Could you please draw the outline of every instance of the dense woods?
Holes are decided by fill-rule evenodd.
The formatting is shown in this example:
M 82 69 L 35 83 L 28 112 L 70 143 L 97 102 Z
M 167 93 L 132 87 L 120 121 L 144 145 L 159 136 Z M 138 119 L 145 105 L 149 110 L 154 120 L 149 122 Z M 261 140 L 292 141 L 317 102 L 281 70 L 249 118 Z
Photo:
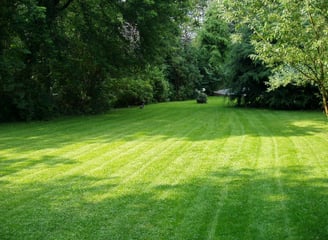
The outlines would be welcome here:
M 229 88 L 238 105 L 294 109 L 318 108 L 320 104 L 327 110 L 327 40 L 328 36 L 326 11 L 328 7 L 324 0 L 309 0 L 299 4 L 291 0 L 270 2 L 258 0 L 245 5 L 238 1 L 172 0 L 115 0 L 111 1 L 99 0 L 3 0 L 0 9 L 0 121 L 46 119 L 61 115 L 74 114 L 92 114 L 106 111 L 112 107 L 136 105 L 143 102 L 147 103 L 195 98 L 196 90 L 205 88 L 207 94 L 222 88 Z
M 105 111 L 115 105 L 136 104 L 142 100 L 146 101 L 165 100 L 168 93 L 168 84 L 164 78 L 163 65 L 165 60 L 179 40 L 181 24 L 186 21 L 188 12 L 192 9 L 194 3 L 190 1 L 148 1 L 125 1 L 117 0 L 113 1 L 47 0 L 21 0 L 5 1 L 1 5 L 1 38 L 0 53 L 1 75 L 0 91 L 1 99 L 1 120 L 19 120 L 42 119 L 61 114 L 95 113 Z

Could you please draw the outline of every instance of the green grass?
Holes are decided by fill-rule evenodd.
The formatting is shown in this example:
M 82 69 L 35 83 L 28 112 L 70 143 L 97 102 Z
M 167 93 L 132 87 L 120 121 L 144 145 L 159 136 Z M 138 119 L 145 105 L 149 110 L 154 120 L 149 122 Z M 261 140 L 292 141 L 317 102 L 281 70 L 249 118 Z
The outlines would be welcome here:
M 69 118 L 46 122 L 0 124 L 0 239 L 80 239 L 223 239 L 262 240 L 299 239 L 328 239 L 328 123 L 323 114 L 316 112 L 290 112 L 233 108 L 225 103 L 223 98 L 210 98 L 208 104 L 200 105 L 192 101 L 151 105 L 142 109 L 134 108 L 114 110 L 105 115 Z

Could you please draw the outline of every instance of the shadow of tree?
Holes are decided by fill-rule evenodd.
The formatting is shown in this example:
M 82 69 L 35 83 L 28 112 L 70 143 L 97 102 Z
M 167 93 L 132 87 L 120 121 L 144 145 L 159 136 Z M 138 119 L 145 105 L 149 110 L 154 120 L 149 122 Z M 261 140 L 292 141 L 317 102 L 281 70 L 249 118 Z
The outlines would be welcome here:
M 41 156 L 43 157 L 33 158 L 24 158 L 8 159 L 0 156 L 0 177 L 1 177 L 19 172 L 23 170 L 26 170 L 38 167 L 39 166 L 46 166 L 46 168 L 55 167 L 57 167 L 61 165 L 71 165 L 76 163 L 76 161 L 74 160 L 69 159 L 56 156 L 44 155 Z
M 67 176 L 47 182 L 38 182 L 5 188 L 1 188 L 0 229 L 0 239 L 8 239 L 161 239 L 296 239 L 301 240 L 328 239 L 328 198 L 327 193 L 328 181 L 324 178 L 316 178 L 311 168 L 294 167 L 263 169 L 241 168 L 224 168 L 211 172 L 206 175 L 172 183 L 157 184 L 153 182 L 136 181 L 126 182 L 119 178 L 98 178 L 87 176 Z
M 110 143 L 116 141 L 132 141 L 147 138 L 180 139 L 191 141 L 213 140 L 237 136 L 285 137 L 298 136 L 310 136 L 327 131 L 328 127 L 325 118 L 310 112 L 297 112 L 275 111 L 233 108 L 223 105 L 222 101 L 213 99 L 206 105 L 200 105 L 193 102 L 173 103 L 167 103 L 160 105 L 151 105 L 141 111 L 135 108 L 127 109 L 119 109 L 104 115 L 62 119 L 50 122 L 41 122 L 13 125 L 0 125 L 0 149 L 4 149 L 23 152 L 32 150 L 54 149 L 83 142 L 87 144 L 98 143 Z

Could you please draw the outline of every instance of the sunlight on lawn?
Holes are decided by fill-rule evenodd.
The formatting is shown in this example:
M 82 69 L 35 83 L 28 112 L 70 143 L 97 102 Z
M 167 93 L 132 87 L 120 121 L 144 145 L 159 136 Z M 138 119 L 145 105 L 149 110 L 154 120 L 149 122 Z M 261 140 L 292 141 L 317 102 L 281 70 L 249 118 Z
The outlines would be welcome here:
M 141 111 L 137 109 L 119 109 L 111 119 L 111 113 L 104 116 L 83 117 L 44 123 L 28 124 L 28 128 L 21 124 L 7 132 L 5 125 L 0 127 L 0 222 L 0 239 L 104 239 L 106 235 L 114 239 L 284 239 L 325 239 L 328 235 L 328 230 L 325 220 L 328 213 L 326 151 L 328 126 L 316 112 L 293 112 L 240 109 L 223 106 L 222 98 L 211 98 L 208 104 L 199 106 L 193 102 L 168 103 L 149 106 Z

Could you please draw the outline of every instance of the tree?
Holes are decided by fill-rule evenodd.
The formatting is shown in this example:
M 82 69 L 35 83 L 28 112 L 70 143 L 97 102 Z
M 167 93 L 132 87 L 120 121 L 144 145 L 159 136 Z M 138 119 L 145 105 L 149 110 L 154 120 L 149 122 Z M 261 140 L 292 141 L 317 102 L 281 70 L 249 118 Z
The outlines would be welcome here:
M 167 65 L 166 71 L 168 80 L 171 85 L 171 98 L 174 100 L 184 100 L 193 98 L 195 94 L 195 89 L 199 89 L 202 87 L 201 84 L 202 75 L 201 75 L 199 70 L 198 55 L 198 50 L 189 43 L 179 46 L 167 59 L 166 63 Z
M 25 119 L 29 119 L 35 116 L 40 117 L 48 112 L 51 107 L 49 100 L 49 93 L 47 73 L 49 68 L 48 60 L 52 53 L 50 33 L 46 23 L 46 9 L 42 6 L 38 6 L 36 1 L 19 0 L 6 2 L 1 8 L 7 10 L 1 22 L 5 21 L 4 28 L 4 39 L 2 40 L 0 56 L 0 86 L 1 104 L 0 119 L 12 118 Z
M 270 75 L 270 70 L 266 67 L 258 60 L 252 59 L 251 56 L 254 52 L 254 47 L 251 45 L 250 40 L 251 32 L 247 29 L 240 29 L 238 40 L 233 41 L 230 46 L 228 55 L 225 64 L 225 85 L 233 94 L 229 96 L 233 100 L 237 100 L 237 105 L 244 105 L 256 107 L 261 107 L 265 106 L 265 100 L 267 87 L 265 83 Z
M 199 62 L 201 75 L 203 75 L 202 86 L 207 89 L 208 93 L 212 93 L 213 91 L 217 90 L 219 86 L 223 84 L 223 71 L 222 67 L 224 62 L 230 41 L 229 36 L 229 31 L 228 26 L 226 22 L 222 16 L 222 6 L 215 2 L 211 2 L 205 15 L 204 22 L 198 34 L 196 41 L 196 45 L 200 50 L 200 58 Z
M 112 92 L 118 89 L 110 89 L 112 81 L 119 79 L 138 79 L 131 76 L 136 73 L 143 74 L 150 62 L 154 66 L 161 65 L 172 48 L 181 32 L 180 25 L 185 19 L 186 15 L 196 0 L 171 0 L 167 1 L 139 0 L 119 1 L 91 0 L 87 1 L 79 0 L 3 0 L 0 5 L 0 121 L 17 120 L 43 119 L 55 114 L 95 113 L 107 110 L 115 98 Z M 156 93 L 152 95 L 158 100 L 163 100 L 167 95 L 167 82 L 163 82 L 159 73 L 154 70 L 154 75 L 149 80 L 151 86 Z M 150 89 L 147 84 L 146 91 Z
M 145 61 L 155 63 L 153 62 L 161 63 L 170 52 L 172 46 L 181 34 L 180 25 L 187 20 L 187 14 L 198 1 L 192 0 L 133 0 L 131 1 L 125 1 L 121 6 L 121 10 L 124 23 L 128 28 L 130 33 L 135 32 L 133 33 L 137 40 L 135 45 L 134 52 L 138 62 L 145 63 Z
M 271 75 L 271 69 L 264 65 L 262 61 L 251 57 L 255 52 L 254 48 L 250 42 L 251 32 L 246 28 L 234 33 L 240 35 L 232 42 L 225 67 L 226 83 L 226 87 L 230 89 L 232 93 L 229 97 L 233 100 L 237 100 L 237 104 L 254 107 L 267 107 L 277 109 L 317 109 L 318 107 L 317 89 L 309 84 L 304 86 L 297 86 L 292 84 L 288 84 L 268 91 L 268 80 Z
M 231 21 L 236 22 L 240 25 L 247 25 L 253 32 L 252 39 L 252 43 L 255 48 L 256 56 L 254 56 L 268 65 L 273 69 L 274 75 L 269 82 L 273 88 L 290 83 L 310 83 L 317 86 L 322 96 L 322 102 L 325 112 L 328 118 L 328 108 L 327 104 L 328 94 L 328 18 L 327 16 L 328 4 L 327 0 L 306 0 L 302 1 L 294 0 L 281 0 L 273 1 L 261 0 L 239 1 L 233 1 L 223 0 L 226 7 L 226 15 Z

